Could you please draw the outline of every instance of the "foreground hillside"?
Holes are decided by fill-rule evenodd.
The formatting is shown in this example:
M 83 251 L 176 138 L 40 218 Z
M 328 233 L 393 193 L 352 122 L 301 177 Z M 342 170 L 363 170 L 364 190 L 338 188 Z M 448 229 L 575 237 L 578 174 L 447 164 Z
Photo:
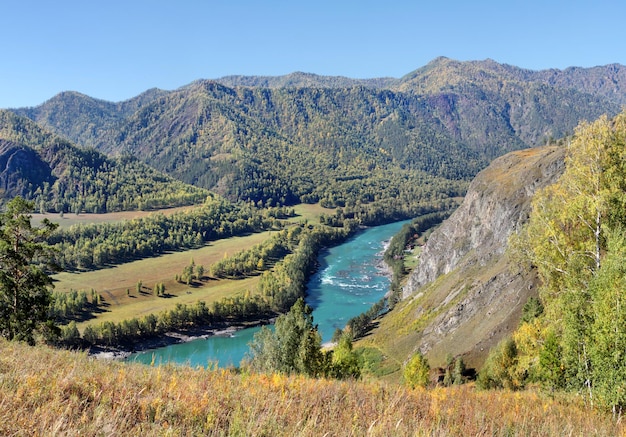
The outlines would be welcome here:
M 521 393 L 476 391 L 472 386 L 461 386 L 450 389 L 412 390 L 397 386 L 355 381 L 341 382 L 274 375 L 240 374 L 227 370 L 210 370 L 179 367 L 153 367 L 95 360 L 81 354 L 0 341 L 0 435 L 234 435 L 343 436 L 358 435 L 385 436 L 446 435 L 516 435 L 535 436 L 558 435 L 614 436 L 623 434 L 624 429 L 605 416 L 589 410 L 576 398 L 551 398 L 532 391 Z

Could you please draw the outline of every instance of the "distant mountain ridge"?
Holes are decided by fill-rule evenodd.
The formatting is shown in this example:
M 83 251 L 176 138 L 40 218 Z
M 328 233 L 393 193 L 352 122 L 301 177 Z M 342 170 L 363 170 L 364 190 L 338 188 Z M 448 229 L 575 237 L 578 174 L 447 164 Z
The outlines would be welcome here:
M 501 64 L 489 59 L 482 61 L 458 61 L 443 57 L 438 57 L 425 66 L 410 73 L 400 79 L 397 86 L 401 90 L 410 90 L 420 93 L 433 93 L 447 89 L 452 89 L 461 84 L 486 82 L 499 83 L 514 81 L 529 83 L 534 82 L 561 89 L 574 89 L 580 92 L 604 97 L 615 103 L 622 104 L 626 102 L 626 66 L 618 64 L 612 64 L 588 68 L 578 67 L 569 67 L 563 70 L 558 69 L 536 70 L 525 69 L 506 64 Z
M 398 79 L 391 78 L 355 79 L 339 76 L 323 76 L 310 73 L 299 72 L 295 72 L 281 76 L 246 76 L 234 75 L 222 77 L 214 80 L 217 82 L 228 87 L 235 87 L 240 86 L 260 88 L 308 88 L 312 87 L 323 88 L 348 88 L 358 86 L 380 89 L 391 88 L 398 82 Z
M 93 149 L 78 148 L 69 142 L 46 131 L 29 119 L 5 110 L 0 110 L 0 204 L 18 195 L 35 202 L 37 212 L 95 212 L 99 213 L 125 210 L 152 209 L 201 203 L 210 193 L 206 190 L 188 185 L 159 173 L 136 159 L 129 156 L 110 158 Z
M 441 57 L 399 79 L 356 79 L 321 76 L 299 72 L 277 77 L 231 76 L 215 80 L 199 80 L 173 91 L 151 90 L 127 101 L 118 103 L 103 102 L 77 93 L 62 93 L 37 107 L 13 110 L 82 146 L 93 147 L 110 155 L 129 154 L 179 180 L 218 192 L 233 200 L 288 203 L 324 201 L 330 206 L 371 202 L 363 190 L 381 184 L 385 177 L 416 184 L 415 177 L 468 181 L 493 159 L 511 151 L 536 146 L 571 133 L 581 119 L 593 120 L 604 114 L 615 115 L 626 100 L 625 67 L 615 65 L 585 69 L 550 70 L 535 72 L 487 60 L 462 62 Z M 346 179 L 362 181 L 353 189 Z

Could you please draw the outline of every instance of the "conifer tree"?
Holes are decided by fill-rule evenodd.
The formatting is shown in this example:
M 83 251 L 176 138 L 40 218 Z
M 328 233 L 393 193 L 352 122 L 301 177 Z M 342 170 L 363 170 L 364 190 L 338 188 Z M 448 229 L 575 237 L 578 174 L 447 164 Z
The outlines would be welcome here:
M 48 312 L 51 301 L 51 292 L 52 282 L 46 270 L 56 269 L 51 260 L 51 250 L 45 241 L 57 226 L 45 218 L 39 227 L 33 227 L 30 222 L 34 204 L 17 196 L 7 204 L 6 211 L 0 214 L 0 335 L 9 340 L 21 340 L 34 343 L 34 332 L 48 320 Z

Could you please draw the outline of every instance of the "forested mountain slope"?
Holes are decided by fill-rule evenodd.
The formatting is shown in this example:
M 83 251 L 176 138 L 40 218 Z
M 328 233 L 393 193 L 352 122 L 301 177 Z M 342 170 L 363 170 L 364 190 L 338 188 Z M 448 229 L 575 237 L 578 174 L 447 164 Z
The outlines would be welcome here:
M 15 113 L 29 118 L 37 122 L 46 129 L 61 135 L 75 143 L 85 146 L 93 146 L 93 139 L 105 135 L 107 130 L 115 128 L 127 117 L 131 115 L 144 105 L 168 92 L 156 89 L 150 89 L 139 95 L 124 102 L 114 103 L 96 99 L 80 93 L 70 91 L 62 92 L 37 107 L 13 109 Z
M 0 202 L 18 195 L 35 201 L 39 212 L 106 212 L 137 209 L 151 209 L 201 203 L 210 193 L 206 190 L 188 185 L 157 172 L 130 155 L 109 158 L 94 149 L 78 148 L 67 141 L 47 132 L 30 120 L 8 111 L 0 111 Z
M 357 86 L 361 86 L 369 88 L 389 88 L 395 85 L 399 79 L 389 78 L 355 79 L 339 76 L 322 76 L 314 74 L 301 72 L 295 72 L 282 76 L 227 76 L 217 79 L 216 81 L 228 87 L 235 87 L 240 86 L 249 87 L 272 88 L 347 88 Z
M 580 119 L 594 120 L 603 113 L 616 114 L 624 97 L 621 66 L 546 72 L 533 72 L 489 61 L 461 62 L 440 58 L 400 79 L 352 79 L 299 73 L 278 77 L 227 77 L 216 81 L 200 80 L 171 92 L 153 90 L 124 103 L 110 104 L 72 93 L 64 93 L 36 108 L 18 111 L 82 145 L 92 146 L 111 155 L 127 153 L 180 180 L 219 192 L 230 198 L 275 203 L 322 202 L 331 207 L 377 202 L 377 198 L 411 197 L 404 187 L 411 185 L 443 186 L 444 198 L 465 187 L 445 180 L 469 180 L 495 157 L 510 151 L 539 145 L 572 132 Z M 605 75 L 616 83 L 611 92 L 598 78 Z
M 559 138 L 566 134 L 571 134 L 579 119 L 593 120 L 603 113 L 616 114 L 626 98 L 626 68 L 620 66 L 621 74 L 615 75 L 616 66 L 597 67 L 592 69 L 581 69 L 531 71 L 489 60 L 461 62 L 442 57 L 434 60 L 427 65 L 404 76 L 397 86 L 397 90 L 446 98 L 459 114 L 459 119 L 485 127 L 486 138 L 470 137 L 475 140 L 488 144 L 495 134 L 494 125 L 507 124 L 518 139 L 528 146 L 543 145 L 549 138 Z M 611 93 L 607 93 L 603 82 L 616 83 Z M 590 116 L 594 111 L 598 116 Z

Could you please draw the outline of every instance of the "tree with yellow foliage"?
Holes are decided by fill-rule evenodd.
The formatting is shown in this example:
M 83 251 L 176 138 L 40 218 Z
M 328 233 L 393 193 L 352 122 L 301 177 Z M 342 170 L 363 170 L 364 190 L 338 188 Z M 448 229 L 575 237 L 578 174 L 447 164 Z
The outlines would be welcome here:
M 558 182 L 539 191 L 533 200 L 533 209 L 528 223 L 514 243 L 537 269 L 543 283 L 539 294 L 545 309 L 533 332 L 528 322 L 522 325 L 515 336 L 516 342 L 524 348 L 517 362 L 538 370 L 540 380 L 552 388 L 566 388 L 587 393 L 591 402 L 598 400 L 617 411 L 626 405 L 626 292 L 626 139 L 626 111 L 611 119 L 603 117 L 593 123 L 581 123 L 568 146 L 565 171 Z

